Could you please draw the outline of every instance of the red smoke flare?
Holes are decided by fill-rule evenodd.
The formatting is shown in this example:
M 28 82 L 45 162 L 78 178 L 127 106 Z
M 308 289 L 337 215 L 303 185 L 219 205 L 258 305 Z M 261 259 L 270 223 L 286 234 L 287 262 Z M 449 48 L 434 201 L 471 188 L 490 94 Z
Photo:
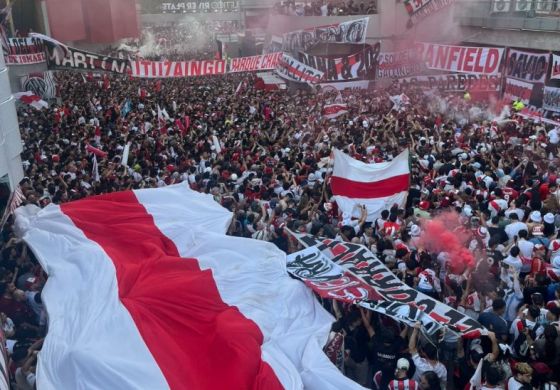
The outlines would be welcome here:
M 445 252 L 449 254 L 449 271 L 454 274 L 462 274 L 467 268 L 471 269 L 475 267 L 476 263 L 474 256 L 465 246 L 470 242 L 472 235 L 468 230 L 463 229 L 457 213 L 453 212 L 448 212 L 440 215 L 431 220 L 427 220 L 422 223 L 423 232 L 419 241 L 419 247 L 423 248 L 431 253 L 438 254 L 441 252 Z

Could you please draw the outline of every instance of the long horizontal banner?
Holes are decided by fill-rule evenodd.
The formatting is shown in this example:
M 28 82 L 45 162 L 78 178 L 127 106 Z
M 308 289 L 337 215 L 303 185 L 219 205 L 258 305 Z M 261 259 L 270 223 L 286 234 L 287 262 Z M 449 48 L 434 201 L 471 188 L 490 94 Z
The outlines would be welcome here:
M 506 77 L 509 77 L 530 82 L 544 82 L 548 68 L 549 54 L 547 53 L 538 53 L 509 49 L 505 73 Z
M 298 61 L 292 57 L 284 53 L 276 69 L 276 73 L 280 76 L 290 81 L 301 82 L 311 84 L 318 84 L 322 79 L 325 74 L 321 71 L 308 66 Z
M 480 75 L 462 74 L 447 74 L 449 75 L 419 76 L 400 78 L 397 81 L 400 87 L 419 87 L 427 90 L 436 89 L 442 92 L 462 92 L 466 91 L 489 92 L 496 92 L 500 90 L 501 78 L 499 75 L 493 76 Z
M 129 61 L 127 60 L 96 54 L 69 47 L 63 50 L 47 43 L 46 48 L 48 68 L 52 70 L 71 70 L 94 71 L 102 71 L 123 74 L 128 72 Z
M 550 87 L 546 86 L 544 87 L 543 104 L 543 109 L 552 111 L 560 112 L 560 88 Z
M 301 279 L 318 293 L 325 293 L 314 287 L 315 283 L 328 282 L 328 277 L 333 277 L 335 286 L 341 282 L 339 277 L 344 276 L 348 273 L 373 289 L 380 299 L 371 299 L 372 293 L 364 289 L 363 284 L 352 284 L 353 278 L 344 279 L 349 289 L 336 289 L 336 299 L 358 302 L 358 304 L 371 310 L 378 311 L 412 325 L 418 320 L 423 322 L 430 334 L 445 326 L 454 331 L 465 334 L 470 332 L 483 330 L 481 325 L 464 314 L 406 285 L 395 275 L 370 251 L 365 246 L 328 239 L 321 241 L 310 235 L 294 234 L 303 245 L 314 250 L 292 254 L 288 256 L 287 271 Z M 296 269 L 290 267 L 299 256 Z M 335 273 L 336 267 L 343 269 L 343 273 Z M 319 262 L 317 252 L 323 254 Z M 324 262 L 325 256 L 331 263 Z
M 360 19 L 324 26 L 290 32 L 283 35 L 282 47 L 284 51 L 295 53 L 299 51 L 306 51 L 311 47 L 318 43 L 340 43 L 363 44 L 366 42 L 366 35 L 369 17 L 365 17 Z
M 560 79 L 560 55 L 552 54 L 552 63 L 550 79 Z
M 44 50 L 44 44 L 42 40 L 34 38 L 8 38 L 8 52 L 4 54 L 5 56 L 5 61 L 6 65 L 24 65 L 42 63 L 46 61 L 46 58 Z
M 377 79 L 392 79 L 412 76 L 415 75 L 420 74 L 424 67 L 422 65 L 418 60 L 416 51 L 412 50 L 403 50 L 405 51 L 380 53 L 378 68 Z
M 321 83 L 320 85 L 322 92 L 326 92 L 341 91 L 348 89 L 355 90 L 367 90 L 370 85 L 370 80 L 358 80 L 356 81 L 339 82 L 325 83 Z
M 185 61 L 158 61 L 138 60 L 136 61 L 131 61 L 131 73 L 133 77 L 148 78 L 177 78 L 197 76 L 218 75 L 226 73 L 226 60 L 220 60 Z
M 251 56 L 252 57 L 231 58 L 229 64 L 228 68 L 228 72 L 234 73 L 237 72 L 244 72 L 266 70 L 272 70 L 276 68 L 280 59 L 282 58 L 282 53 L 280 52 L 270 54 Z
M 380 44 L 366 46 L 365 49 L 345 57 L 335 58 L 329 58 L 307 54 L 302 52 L 298 53 L 299 61 L 312 68 L 319 70 L 325 74 L 325 81 L 375 80 L 378 66 L 378 61 L 380 50 Z
M 421 61 L 425 63 L 428 69 L 432 69 L 451 72 L 455 72 L 473 74 L 496 75 L 499 71 L 500 64 L 504 49 L 492 47 L 471 47 L 455 46 L 426 43 L 417 43 L 416 48 Z

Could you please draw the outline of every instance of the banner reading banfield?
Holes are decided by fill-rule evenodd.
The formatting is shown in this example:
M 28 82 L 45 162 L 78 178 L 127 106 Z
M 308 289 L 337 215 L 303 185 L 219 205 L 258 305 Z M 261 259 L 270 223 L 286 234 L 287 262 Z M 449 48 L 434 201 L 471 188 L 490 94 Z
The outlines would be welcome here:
M 136 61 L 131 61 L 131 71 L 133 77 L 148 78 L 177 78 L 197 76 L 218 75 L 226 73 L 226 60 L 211 60 L 189 61 L 160 61 L 138 60 Z
M 284 51 L 295 53 L 299 51 L 307 51 L 309 48 L 318 43 L 341 43 L 364 44 L 366 41 L 366 35 L 369 17 L 359 19 L 325 26 L 290 32 L 283 35 L 283 39 L 282 46 Z
M 8 38 L 8 52 L 4 53 L 6 65 L 24 65 L 42 63 L 46 61 L 44 50 L 44 45 L 42 40 L 34 38 Z
M 298 53 L 299 61 L 312 68 L 319 70 L 325 74 L 324 81 L 331 81 L 369 80 L 375 80 L 378 64 L 378 59 L 380 51 L 380 42 L 373 45 L 367 45 L 363 50 L 345 57 L 335 58 L 331 58 L 316 56 L 300 52 Z
M 437 70 L 472 74 L 495 75 L 499 73 L 501 60 L 504 50 L 503 48 L 489 47 L 469 47 L 445 45 L 426 43 L 417 43 L 416 46 L 419 57 L 426 64 L 427 68 Z
M 490 76 L 483 75 L 457 74 L 447 74 L 449 75 L 418 76 L 399 78 L 397 82 L 401 88 L 412 87 L 419 87 L 427 90 L 436 89 L 442 92 L 462 92 L 466 91 L 487 92 L 498 92 L 500 89 L 501 79 L 500 75 Z
M 68 47 L 66 52 L 60 48 L 56 48 L 47 44 L 46 48 L 48 68 L 54 70 L 72 70 L 95 71 L 103 71 L 122 74 L 127 72 L 129 61 L 127 60 L 91 53 L 77 49 Z
M 549 53 L 538 53 L 509 49 L 508 57 L 506 67 L 506 77 L 514 78 L 516 79 L 534 83 L 544 83 L 548 69 Z
M 543 105 L 543 109 L 552 111 L 560 112 L 560 88 L 551 87 L 545 86 L 544 88 Z

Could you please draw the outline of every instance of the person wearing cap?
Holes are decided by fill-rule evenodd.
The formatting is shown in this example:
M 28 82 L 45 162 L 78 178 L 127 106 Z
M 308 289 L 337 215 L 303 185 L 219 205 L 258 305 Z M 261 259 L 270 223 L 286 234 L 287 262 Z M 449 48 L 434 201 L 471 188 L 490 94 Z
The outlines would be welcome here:
M 400 358 L 397 362 L 395 373 L 395 379 L 389 382 L 388 389 L 391 390 L 418 390 L 419 388 L 418 383 L 409 377 L 408 371 L 410 367 L 410 364 L 408 360 L 404 358 Z

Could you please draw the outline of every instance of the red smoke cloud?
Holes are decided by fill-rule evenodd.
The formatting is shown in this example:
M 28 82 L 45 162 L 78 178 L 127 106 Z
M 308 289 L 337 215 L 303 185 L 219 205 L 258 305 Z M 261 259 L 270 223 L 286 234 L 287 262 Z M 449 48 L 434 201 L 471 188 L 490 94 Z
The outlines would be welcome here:
M 432 253 L 448 252 L 449 256 L 449 269 L 451 273 L 458 274 L 462 273 L 468 268 L 474 268 L 476 264 L 474 256 L 465 246 L 470 242 L 472 235 L 468 230 L 463 229 L 458 213 L 452 212 L 448 212 L 440 215 L 431 220 L 427 220 L 422 223 L 423 232 L 419 241 L 419 247 L 423 248 Z

